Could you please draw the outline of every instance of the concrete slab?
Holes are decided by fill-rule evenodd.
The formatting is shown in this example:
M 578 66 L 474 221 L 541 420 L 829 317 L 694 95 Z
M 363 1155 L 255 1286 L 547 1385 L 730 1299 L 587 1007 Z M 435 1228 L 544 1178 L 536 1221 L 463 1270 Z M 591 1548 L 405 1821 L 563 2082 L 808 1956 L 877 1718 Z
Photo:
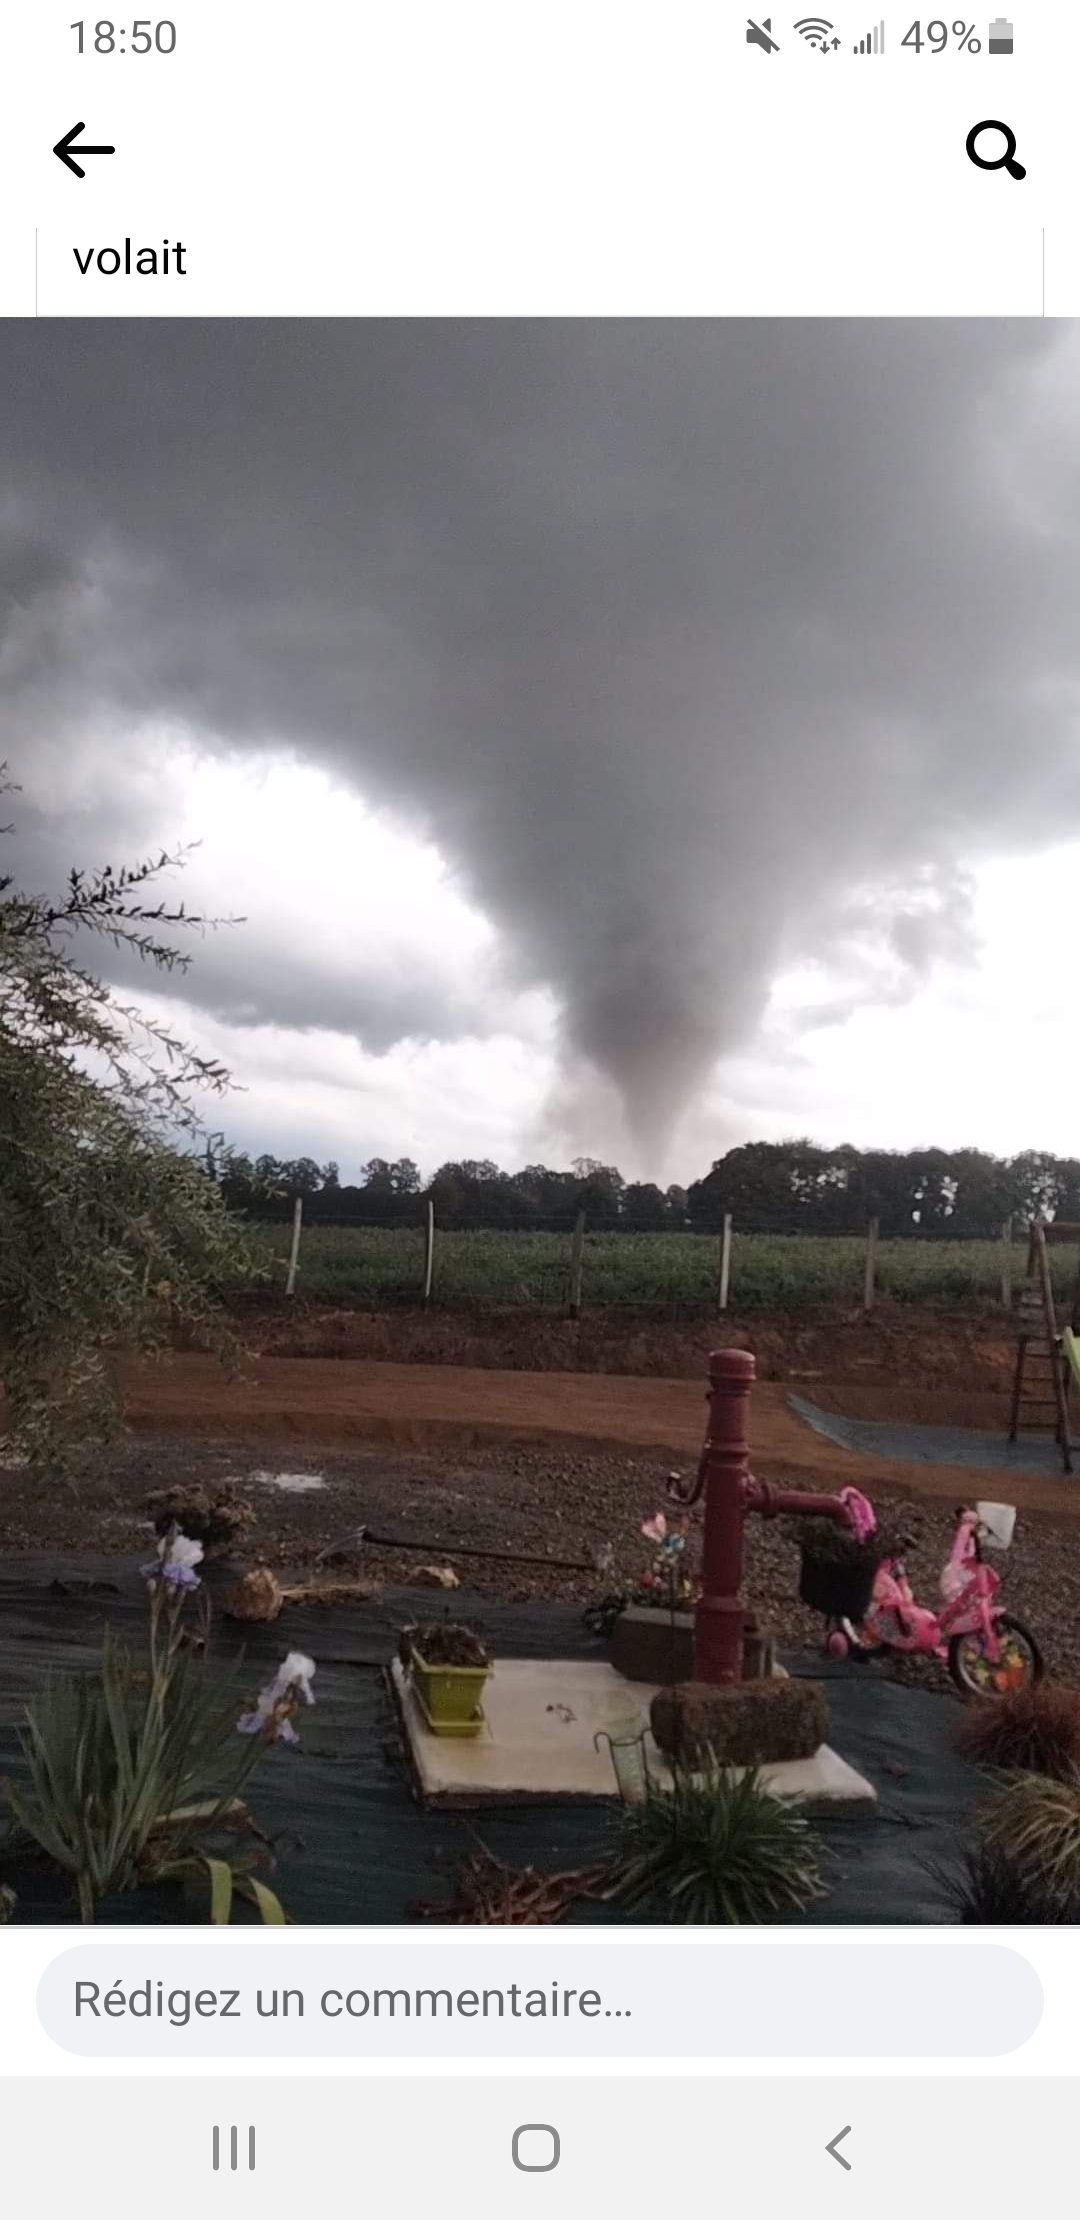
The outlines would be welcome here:
M 429 1731 L 400 1660 L 392 1662 L 392 1682 L 420 1791 L 425 1801 L 459 1807 L 616 1796 L 616 1785 L 608 1746 L 594 1747 L 594 1735 L 631 1721 L 647 1729 L 653 1686 L 628 1682 L 605 1662 L 498 1659 L 484 1692 L 484 1730 L 474 1739 L 442 1738 Z M 876 1790 L 832 1749 L 824 1744 L 810 1759 L 762 1768 L 762 1780 L 772 1792 L 814 1806 L 868 1805 L 876 1802 Z M 650 1771 L 658 1786 L 670 1785 L 670 1774 L 655 1749 L 650 1754 Z

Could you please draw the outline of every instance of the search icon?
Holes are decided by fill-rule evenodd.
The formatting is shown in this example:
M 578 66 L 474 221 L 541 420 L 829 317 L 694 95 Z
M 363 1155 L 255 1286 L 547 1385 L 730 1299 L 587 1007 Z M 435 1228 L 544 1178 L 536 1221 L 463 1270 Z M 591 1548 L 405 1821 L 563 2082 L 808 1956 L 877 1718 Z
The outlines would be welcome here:
M 967 135 L 966 150 L 969 158 L 974 165 L 986 171 L 1006 169 L 1015 181 L 1023 180 L 1028 172 L 1016 159 L 1017 143 L 1015 133 L 1001 121 L 990 119 L 976 124 Z M 988 132 L 999 133 L 1005 141 L 1005 151 L 990 158 L 978 152 L 978 142 L 982 134 Z

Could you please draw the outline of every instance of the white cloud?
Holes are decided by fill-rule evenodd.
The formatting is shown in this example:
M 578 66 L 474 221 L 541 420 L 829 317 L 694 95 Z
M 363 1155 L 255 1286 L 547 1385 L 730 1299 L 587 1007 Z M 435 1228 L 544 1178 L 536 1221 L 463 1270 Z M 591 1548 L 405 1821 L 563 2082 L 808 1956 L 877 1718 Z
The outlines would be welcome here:
M 238 758 L 200 748 L 189 736 L 139 733 L 87 750 L 66 787 L 48 756 L 38 760 L 24 800 L 44 816 L 62 800 L 65 836 L 94 845 L 102 813 L 114 815 L 119 766 L 136 848 L 198 839 L 202 844 L 176 889 L 190 906 L 247 915 L 229 935 L 243 973 L 283 967 L 298 951 L 317 1000 L 360 1001 L 373 985 L 402 1005 L 413 981 L 423 979 L 426 1003 L 461 1025 L 471 997 L 484 1029 L 447 1040 L 403 1038 L 376 1052 L 337 1025 L 238 1022 L 235 1013 L 209 1012 L 199 999 L 222 936 L 192 941 L 193 966 L 178 998 L 140 992 L 138 998 L 232 1070 L 238 1089 L 213 1119 L 248 1149 L 338 1159 L 346 1178 L 370 1155 L 412 1154 L 427 1171 L 451 1156 L 490 1156 L 508 1168 L 538 1157 L 617 1153 L 628 1174 L 637 1169 L 630 1146 L 610 1147 L 619 1105 L 587 1067 L 576 1076 L 559 1056 L 557 1000 L 545 989 L 517 993 L 501 979 L 497 931 L 464 897 L 436 847 L 317 768 L 280 755 Z M 727 1060 L 684 1127 L 668 1164 L 643 1170 L 689 1180 L 734 1141 L 802 1133 L 861 1146 L 982 1145 L 1004 1154 L 1033 1145 L 1075 1153 L 1080 1044 L 1073 944 L 1080 846 L 1067 844 L 1047 854 L 983 864 L 970 873 L 972 963 L 934 965 L 921 985 L 888 936 L 843 944 L 831 962 L 798 962 L 776 978 L 760 1030 L 741 1053 Z
M 220 1102 L 205 1101 L 206 1121 L 248 1152 L 337 1160 L 347 1181 L 369 1157 L 411 1155 L 427 1173 L 449 1158 L 489 1156 L 509 1167 L 544 1153 L 545 1103 L 555 1080 L 554 1017 L 537 996 L 521 998 L 519 1032 L 445 1043 L 398 1043 L 379 1057 L 365 1052 L 349 1036 L 327 1031 L 293 1031 L 277 1026 L 230 1028 L 181 1001 L 141 997 L 141 1004 L 231 1071 L 234 1087 Z
M 684 1133 L 684 1145 L 693 1162 L 709 1161 L 735 1140 L 749 1137 L 777 1139 L 803 1132 L 824 1143 L 870 1147 L 981 1146 L 1004 1156 L 1031 1146 L 1077 1154 L 1080 1095 L 1080 976 L 1074 952 L 1076 889 L 1080 881 L 1080 845 L 1072 843 L 1039 856 L 995 861 L 974 869 L 972 920 L 981 953 L 975 967 L 940 964 L 908 999 L 858 1007 L 838 1023 L 805 1025 L 806 1013 L 845 999 L 847 980 L 823 966 L 801 965 L 777 979 L 760 1034 L 746 1052 L 727 1062 L 704 1107 Z

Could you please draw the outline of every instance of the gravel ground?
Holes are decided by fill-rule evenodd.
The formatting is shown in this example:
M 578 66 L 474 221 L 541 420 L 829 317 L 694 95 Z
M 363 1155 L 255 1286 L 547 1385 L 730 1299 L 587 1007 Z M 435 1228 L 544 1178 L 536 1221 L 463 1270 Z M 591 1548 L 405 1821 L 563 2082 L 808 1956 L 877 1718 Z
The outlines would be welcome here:
M 320 1554 L 338 1544 L 350 1570 L 377 1581 L 410 1582 L 423 1562 L 453 1565 L 470 1588 L 507 1600 L 528 1594 L 584 1604 L 643 1569 L 649 1549 L 636 1532 L 642 1519 L 663 1503 L 666 1473 L 651 1460 L 548 1448 L 491 1448 L 460 1455 L 373 1451 L 308 1456 L 286 1446 L 272 1457 L 265 1444 L 186 1443 L 142 1437 L 92 1459 L 74 1481 L 45 1487 L 9 1461 L 0 1472 L 0 1548 L 135 1555 L 144 1552 L 152 1530 L 145 1505 L 150 1491 L 177 1483 L 234 1480 L 257 1509 L 244 1552 L 245 1562 L 267 1561 L 283 1579 L 311 1578 Z M 1080 1684 L 1080 1522 L 1032 1513 L 1021 1520 L 1005 1568 L 1006 1603 L 1037 1633 L 1051 1673 Z M 751 1519 L 747 1528 L 746 1595 L 785 1644 L 812 1646 L 821 1639 L 821 1622 L 797 1602 L 797 1550 L 780 1522 Z M 932 1604 L 953 1525 L 947 1506 L 877 1494 L 874 1501 L 883 1522 L 915 1537 L 908 1561 L 917 1596 Z M 616 1553 L 614 1577 L 538 1563 L 501 1565 L 454 1553 L 468 1543 L 538 1558 L 580 1559 L 590 1566 L 595 1550 L 610 1541 Z M 354 1545 L 358 1525 L 428 1545 L 422 1552 Z M 925 1686 L 948 1684 L 941 1670 L 925 1660 L 895 1660 L 892 1670 Z M 259 1474 L 323 1479 L 322 1487 L 285 1491 Z

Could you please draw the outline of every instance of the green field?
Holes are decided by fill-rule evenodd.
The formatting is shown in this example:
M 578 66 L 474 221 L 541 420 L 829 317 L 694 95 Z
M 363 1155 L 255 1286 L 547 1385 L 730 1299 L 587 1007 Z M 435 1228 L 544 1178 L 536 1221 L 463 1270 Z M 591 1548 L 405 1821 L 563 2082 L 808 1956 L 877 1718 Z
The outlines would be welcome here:
M 680 1234 L 596 1234 L 585 1236 L 582 1310 L 626 1309 L 685 1314 L 712 1312 L 717 1306 L 720 1239 Z M 447 1232 L 436 1235 L 432 1306 L 453 1311 L 493 1305 L 564 1310 L 569 1296 L 570 1236 L 552 1233 Z M 778 1309 L 830 1302 L 858 1303 L 862 1295 L 866 1245 L 859 1239 L 737 1235 L 733 1236 L 729 1301 L 732 1310 Z M 308 1297 L 378 1308 L 422 1300 L 424 1243 L 421 1231 L 315 1226 L 303 1234 L 297 1292 Z M 915 1304 L 984 1305 L 1001 1301 L 1001 1243 L 906 1240 L 879 1244 L 876 1283 L 881 1296 Z M 252 1242 L 274 1285 L 283 1289 L 290 1242 L 289 1226 L 253 1226 Z M 1076 1267 L 1075 1251 L 1051 1251 L 1057 1293 L 1067 1299 Z M 1014 1294 L 1023 1281 L 1027 1245 L 1018 1243 L 1011 1254 Z

